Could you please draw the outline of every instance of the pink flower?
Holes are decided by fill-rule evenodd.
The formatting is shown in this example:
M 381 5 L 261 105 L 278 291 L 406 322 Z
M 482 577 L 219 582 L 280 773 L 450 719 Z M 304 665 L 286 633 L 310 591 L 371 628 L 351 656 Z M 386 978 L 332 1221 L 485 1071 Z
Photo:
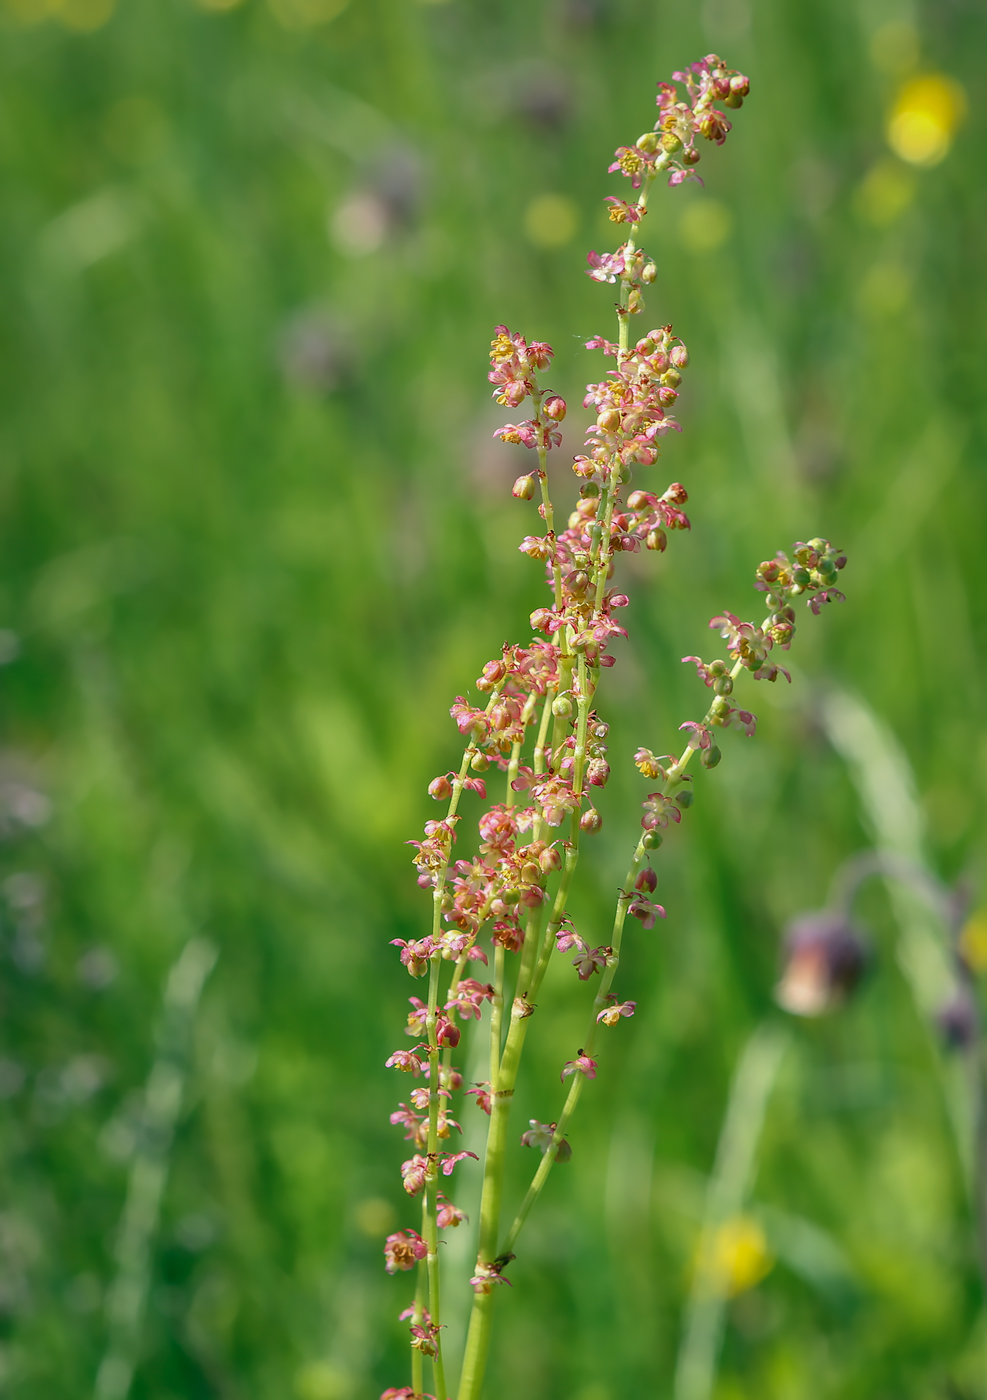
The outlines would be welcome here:
M 679 726 L 680 731 L 685 730 L 691 731 L 688 743 L 689 748 L 693 750 L 709 748 L 712 742 L 712 736 L 708 728 L 703 724 L 689 721 Z
M 412 1196 L 421 1192 L 425 1187 L 428 1168 L 428 1158 L 416 1153 L 412 1158 L 404 1162 L 401 1167 L 402 1183 L 407 1193 Z
M 402 950 L 400 957 L 402 962 L 412 976 L 421 976 L 427 969 L 428 961 L 434 950 L 434 945 L 430 936 L 424 939 L 408 941 L 399 939 L 391 940 L 392 946 L 399 946 Z
M 450 1202 L 439 1192 L 438 1201 L 437 1223 L 438 1229 L 455 1228 L 463 1221 L 469 1221 L 465 1213 Z
M 596 1022 L 611 1026 L 615 1025 L 620 1017 L 630 1017 L 636 1012 L 636 1002 L 630 1001 L 616 1003 L 611 995 L 608 999 L 614 1003 L 598 1013 Z
M 489 984 L 481 984 L 473 978 L 463 978 L 458 983 L 451 999 L 445 1005 L 446 1010 L 456 1009 L 465 1020 L 474 1017 L 479 1020 L 483 1000 L 493 1000 L 494 988 Z
M 440 1154 L 441 1160 L 441 1168 L 442 1174 L 449 1176 L 458 1162 L 467 1158 L 478 1160 L 477 1154 L 469 1151 L 461 1151 L 457 1153 L 444 1153 Z
M 577 1073 L 582 1073 L 589 1079 L 596 1079 L 597 1063 L 581 1050 L 576 1059 L 566 1062 L 560 1076 L 562 1082 L 567 1076 Z
M 488 1263 L 478 1259 L 476 1264 L 474 1276 L 468 1281 L 477 1293 L 488 1294 L 492 1291 L 492 1285 L 505 1283 L 512 1287 L 511 1281 L 503 1276 L 501 1271 L 509 1261 L 509 1259 L 498 1259 Z M 515 1257 L 511 1254 L 510 1259 Z
M 507 424 L 493 433 L 492 437 L 499 437 L 503 442 L 534 448 L 538 445 L 537 425 L 531 420 L 526 420 L 520 424 Z
M 654 926 L 657 917 L 666 918 L 665 908 L 652 901 L 644 895 L 637 895 L 629 906 L 628 911 L 631 916 L 640 920 L 644 928 L 650 930 Z
M 633 204 L 613 196 L 606 196 L 606 202 L 610 203 L 609 218 L 616 223 L 634 223 L 639 222 L 647 211 L 637 204 Z
M 406 1130 L 405 1140 L 417 1140 L 418 1130 L 422 1122 L 422 1118 L 411 1110 L 406 1104 L 401 1103 L 398 1110 L 391 1113 L 390 1118 L 391 1125 L 404 1125 Z
M 744 729 L 747 737 L 753 737 L 756 730 L 757 718 L 751 712 L 734 707 L 729 707 L 727 715 L 722 720 L 724 727 L 728 727 L 735 717 Z
M 573 960 L 573 966 L 577 969 L 579 980 L 587 980 L 595 973 L 606 967 L 608 959 L 612 952 L 612 948 L 600 946 L 591 950 L 584 950 Z
M 681 819 L 681 812 L 674 802 L 663 794 L 657 792 L 649 794 L 643 805 L 645 815 L 642 819 L 642 826 L 649 831 L 667 827 L 669 820 L 679 823 Z
M 590 265 L 587 275 L 598 281 L 613 284 L 623 273 L 625 269 L 625 263 L 621 249 L 617 253 L 601 255 L 592 250 L 588 255 L 588 261 Z
M 422 1073 L 425 1052 L 424 1047 L 417 1047 L 412 1050 L 397 1050 L 385 1062 L 385 1067 L 395 1067 L 416 1077 Z
M 407 1271 L 413 1268 L 415 1264 L 427 1255 L 427 1242 L 415 1231 L 410 1229 L 389 1235 L 385 1242 L 384 1250 L 386 1271 L 391 1274 L 400 1271 Z
M 406 1034 L 418 1037 L 425 1035 L 425 1022 L 427 1014 L 427 1006 L 422 1000 L 416 997 L 410 997 L 409 1001 L 414 1009 L 408 1014 Z
M 467 1095 L 471 1095 L 476 1097 L 477 1105 L 480 1108 L 488 1115 L 490 1115 L 492 1107 L 491 1085 L 487 1082 L 483 1082 L 466 1091 Z

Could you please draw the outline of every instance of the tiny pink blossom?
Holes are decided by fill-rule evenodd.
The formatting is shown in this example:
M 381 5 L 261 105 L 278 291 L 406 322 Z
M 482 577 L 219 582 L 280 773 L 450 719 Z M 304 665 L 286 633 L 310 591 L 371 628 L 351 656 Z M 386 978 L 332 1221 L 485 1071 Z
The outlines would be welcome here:
M 610 1026 L 615 1025 L 620 1017 L 629 1017 L 635 1014 L 636 1002 L 632 1001 L 626 1001 L 608 1006 L 597 1014 L 597 1022 Z
M 437 1223 L 438 1229 L 455 1228 L 463 1221 L 468 1221 L 468 1216 L 439 1193 L 438 1202 Z
M 491 1115 L 492 1103 L 491 1085 L 487 1082 L 483 1082 L 466 1091 L 467 1095 L 476 1096 L 477 1106 L 483 1110 L 487 1115 Z
M 391 1274 L 400 1271 L 407 1271 L 413 1268 L 415 1264 L 427 1255 L 428 1250 L 426 1241 L 414 1230 L 408 1230 L 394 1233 L 388 1236 L 384 1247 L 386 1271 Z
M 413 1050 L 397 1050 L 385 1062 L 385 1067 L 395 1067 L 406 1073 L 410 1073 L 415 1077 L 422 1073 L 423 1066 L 422 1062 L 425 1053 L 424 1048 L 417 1047 Z
M 441 1158 L 441 1169 L 443 1175 L 450 1176 L 458 1162 L 467 1158 L 475 1160 L 479 1160 L 475 1153 L 468 1151 L 461 1151 L 456 1153 L 446 1153 L 440 1154 Z
M 583 1074 L 589 1079 L 595 1079 L 597 1067 L 596 1062 L 584 1053 L 580 1052 L 576 1059 L 566 1062 L 560 1076 L 562 1082 L 567 1077 L 578 1072 Z
M 425 1187 L 428 1168 L 428 1158 L 416 1153 L 412 1158 L 404 1162 L 401 1166 L 402 1183 L 407 1193 L 412 1196 L 421 1192 Z

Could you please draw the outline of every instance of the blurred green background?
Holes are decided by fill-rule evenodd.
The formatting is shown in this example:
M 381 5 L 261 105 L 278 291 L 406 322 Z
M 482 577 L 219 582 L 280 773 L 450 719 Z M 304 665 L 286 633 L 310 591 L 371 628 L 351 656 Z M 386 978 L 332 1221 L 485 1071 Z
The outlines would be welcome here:
M 497 321 L 556 346 L 552 385 L 573 400 L 600 368 L 581 340 L 612 328 L 612 293 L 583 276 L 587 249 L 615 246 L 601 207 L 612 149 L 652 125 L 654 82 L 713 48 L 753 79 L 727 147 L 703 154 L 704 189 L 657 190 L 644 239 L 660 265 L 645 321 L 673 324 L 693 352 L 677 435 L 643 483 L 686 482 L 694 528 L 659 558 L 628 559 L 631 641 L 605 680 L 614 772 L 574 913 L 587 928 L 604 919 L 636 833 L 643 787 L 629 760 L 641 742 L 663 753 L 707 701 L 683 653 L 713 654 L 705 623 L 722 608 L 753 615 L 752 568 L 793 539 L 822 534 L 847 547 L 846 603 L 799 628 L 791 692 L 745 692 L 762 723 L 753 742 L 734 733 L 658 862 L 667 923 L 631 937 L 618 988 L 640 1011 L 612 1033 L 571 1135 L 575 1156 L 552 1179 L 500 1301 L 489 1396 L 577 1400 L 672 1394 L 709 1178 L 738 1055 L 766 1021 L 785 1037 L 746 1203 L 747 1246 L 726 1301 L 716 1400 L 983 1396 L 987 1337 L 964 1169 L 947 1105 L 953 1079 L 896 957 L 901 914 L 875 885 L 862 897 L 874 951 L 869 979 L 839 1015 L 782 1026 L 771 1003 L 784 921 L 819 904 L 840 861 L 875 841 L 875 790 L 827 737 L 826 687 L 859 696 L 911 764 L 931 869 L 975 880 L 984 847 L 984 480 L 985 134 L 980 98 L 987 16 L 976 0 L 501 0 L 1 0 L 2 482 L 0 845 L 3 968 L 0 1067 L 0 1392 L 18 1399 L 359 1400 L 406 1381 L 407 1277 L 383 1274 L 382 1235 L 415 1219 L 397 1179 L 403 1146 L 387 1115 L 404 1090 L 382 1061 L 399 1044 L 410 985 L 387 940 L 422 934 L 428 914 L 404 845 L 435 812 L 424 788 L 459 752 L 447 707 L 543 599 L 540 569 L 515 550 L 534 513 L 509 495 L 518 455 L 492 441 L 486 350 Z M 588 992 L 562 967 L 535 1030 L 517 1118 L 554 1119 Z M 448 1318 L 455 1350 L 470 1241 L 448 1245 L 460 1286 Z M 461 1166 L 454 1199 L 475 1214 L 478 1172 Z M 534 1165 L 519 1148 L 511 1192 Z

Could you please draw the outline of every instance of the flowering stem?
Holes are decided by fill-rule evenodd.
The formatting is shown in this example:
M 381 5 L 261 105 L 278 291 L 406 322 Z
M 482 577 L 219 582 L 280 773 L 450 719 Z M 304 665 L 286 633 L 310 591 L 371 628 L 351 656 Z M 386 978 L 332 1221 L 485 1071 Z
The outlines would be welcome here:
M 427 1267 L 430 1322 L 437 1329 L 441 1324 L 440 1277 L 438 1247 L 437 1204 L 438 1182 L 438 1124 L 440 1101 L 439 1087 L 440 1073 L 440 1049 L 437 1042 L 437 1010 L 441 972 L 441 954 L 435 953 L 430 960 L 428 1003 L 426 1021 L 429 1067 L 429 1111 L 427 1153 L 428 1163 L 425 1186 L 424 1228 L 423 1233 L 427 1247 Z M 435 1331 L 433 1367 L 437 1394 L 443 1398 L 446 1394 L 440 1331 Z
M 503 1252 L 511 1252 L 530 1211 L 542 1190 L 557 1156 L 559 1146 L 580 1098 L 586 1076 L 576 1073 L 572 1078 L 566 1099 L 550 1144 L 544 1154 L 506 1239 Z M 611 939 L 612 951 L 602 975 L 581 1053 L 591 1057 L 599 1029 L 598 1014 L 608 1005 L 607 998 L 619 964 L 620 949 L 627 910 L 632 900 L 632 895 L 622 893 L 616 908 Z M 636 847 L 625 883 L 628 890 L 633 889 L 635 879 L 645 855 L 643 838 Z

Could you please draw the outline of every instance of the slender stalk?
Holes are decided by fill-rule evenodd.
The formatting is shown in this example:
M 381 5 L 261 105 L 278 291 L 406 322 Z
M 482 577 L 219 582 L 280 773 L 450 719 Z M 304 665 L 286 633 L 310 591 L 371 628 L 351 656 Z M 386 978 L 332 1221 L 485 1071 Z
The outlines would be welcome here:
M 676 1369 L 674 1400 L 710 1400 L 723 1332 L 725 1299 L 722 1282 L 711 1276 L 709 1264 L 718 1230 L 741 1211 L 750 1188 L 767 1107 L 788 1044 L 786 1032 L 774 1022 L 764 1022 L 753 1032 L 738 1062 L 730 1092 L 708 1190 L 696 1272 L 686 1312 L 685 1329 Z

